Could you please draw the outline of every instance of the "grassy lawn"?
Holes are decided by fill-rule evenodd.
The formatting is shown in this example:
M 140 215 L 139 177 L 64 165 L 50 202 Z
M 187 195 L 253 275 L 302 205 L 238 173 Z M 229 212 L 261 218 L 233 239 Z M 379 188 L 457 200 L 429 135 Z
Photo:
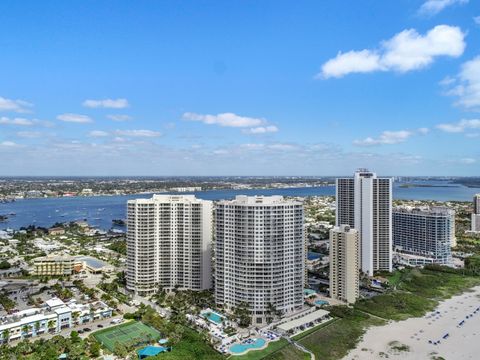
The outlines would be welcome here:
M 297 341 L 318 330 L 324 327 L 329 325 L 334 322 L 338 320 L 338 318 L 334 318 L 330 320 L 329 321 L 314 327 L 308 330 L 296 335 L 292 337 L 291 338 L 296 341 Z
M 128 343 L 137 344 L 148 343 L 160 339 L 160 332 L 138 321 L 131 321 L 123 324 L 98 331 L 92 334 L 96 339 L 99 342 L 109 350 L 113 352 L 117 342 L 124 344 Z
M 367 328 L 374 325 L 383 325 L 383 321 L 362 313 L 357 310 L 349 309 L 342 314 L 338 314 L 340 318 L 327 326 L 323 327 L 316 331 L 311 333 L 299 340 L 298 342 L 315 353 L 317 359 L 339 359 L 347 355 L 348 352 L 355 347 L 360 338 Z
M 225 357 L 212 348 L 209 344 L 204 341 L 199 333 L 192 329 L 185 327 L 182 341 L 178 344 L 174 345 L 171 352 L 164 353 L 160 354 L 155 357 L 149 357 L 148 360 L 220 360 L 225 359 Z
M 270 342 L 267 348 L 263 349 L 264 350 L 251 351 L 244 355 L 238 356 L 230 356 L 228 360 L 257 360 L 264 359 L 270 355 L 284 348 L 288 345 L 288 341 L 284 339 L 279 340 L 274 342 Z
M 412 317 L 418 317 L 422 316 L 427 312 L 431 310 L 435 307 L 436 302 L 432 300 L 421 297 L 411 293 L 396 291 L 397 292 L 377 296 L 370 299 L 358 301 L 355 305 L 355 308 L 385 319 L 402 320 Z
M 264 360 L 310 360 L 310 355 L 306 353 L 305 353 L 294 346 L 290 344 L 278 351 L 265 357 Z

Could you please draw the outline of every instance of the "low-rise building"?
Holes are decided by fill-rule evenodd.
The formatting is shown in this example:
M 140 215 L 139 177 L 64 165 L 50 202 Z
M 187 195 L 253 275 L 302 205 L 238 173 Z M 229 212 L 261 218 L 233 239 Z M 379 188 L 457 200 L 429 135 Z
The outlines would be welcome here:
M 96 320 L 112 316 L 112 310 L 104 303 L 100 301 L 84 304 L 77 304 L 74 300 L 70 302 L 66 303 L 57 298 L 49 299 L 42 307 L 27 309 L 5 317 L 0 318 L 0 342 L 3 343 L 13 340 L 22 339 L 32 337 L 46 333 L 57 333 L 66 328 L 71 328 L 77 325 Z
M 61 235 L 65 234 L 65 229 L 61 227 L 55 227 L 48 229 L 48 234 L 54 236 Z
M 38 276 L 67 276 L 72 274 L 74 263 L 74 258 L 70 256 L 45 256 L 43 257 L 35 258 L 33 261 L 33 270 L 32 274 Z

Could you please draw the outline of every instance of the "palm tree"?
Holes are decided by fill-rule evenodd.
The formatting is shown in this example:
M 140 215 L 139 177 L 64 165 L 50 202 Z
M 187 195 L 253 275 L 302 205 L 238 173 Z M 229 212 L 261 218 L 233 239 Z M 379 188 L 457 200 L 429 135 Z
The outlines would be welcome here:
M 21 329 L 22 331 L 22 337 L 26 337 L 27 334 L 28 336 L 28 332 L 30 328 L 29 326 L 25 324 L 26 325 L 23 325 Z
M 74 312 L 73 314 L 72 312 L 72 317 L 74 325 L 77 321 L 79 316 L 79 312 Z
M 5 329 L 2 333 L 3 342 L 6 343 L 9 341 L 10 332 L 9 329 Z
M 55 322 L 53 320 L 49 320 L 47 324 L 48 330 L 50 332 L 52 331 L 55 326 Z
M 36 335 L 37 333 L 38 335 L 38 332 L 40 328 L 40 323 L 38 320 L 34 325 Z

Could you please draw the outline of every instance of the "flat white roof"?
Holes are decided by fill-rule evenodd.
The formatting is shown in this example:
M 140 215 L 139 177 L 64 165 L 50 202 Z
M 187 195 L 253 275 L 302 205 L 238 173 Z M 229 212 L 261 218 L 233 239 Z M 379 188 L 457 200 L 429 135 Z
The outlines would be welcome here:
M 55 313 L 58 314 L 62 314 L 66 313 L 71 312 L 71 309 L 65 306 L 54 310 Z
M 329 314 L 329 312 L 324 310 L 317 310 L 313 312 L 306 315 L 302 317 L 288 322 L 277 326 L 278 329 L 282 330 L 287 332 L 288 331 L 299 327 L 306 324 L 317 320 Z
M 6 329 L 9 329 L 27 324 L 36 323 L 34 322 L 50 319 L 58 317 L 54 314 L 37 314 L 31 316 L 25 317 L 21 319 L 18 321 L 0 325 L 0 332 L 1 332 Z
M 51 308 L 60 306 L 64 306 L 65 304 L 61 299 L 57 298 L 53 298 L 51 299 L 46 301 L 47 306 Z

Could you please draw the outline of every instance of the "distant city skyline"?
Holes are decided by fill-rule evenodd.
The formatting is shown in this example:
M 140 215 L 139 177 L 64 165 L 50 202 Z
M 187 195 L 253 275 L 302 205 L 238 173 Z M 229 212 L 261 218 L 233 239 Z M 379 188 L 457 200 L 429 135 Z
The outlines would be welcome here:
M 0 176 L 114 176 L 235 175 L 256 176 L 295 175 L 334 176 L 349 174 L 359 167 L 373 168 L 380 175 L 417 176 L 479 176 L 480 152 L 480 53 L 476 44 L 480 43 L 480 7 L 472 0 L 406 0 L 401 2 L 316 2 L 263 1 L 258 3 L 207 1 L 185 4 L 162 2 L 107 2 L 79 1 L 59 2 L 4 2 L 0 4 L 1 48 L 0 79 L 0 156 L 3 161 Z

